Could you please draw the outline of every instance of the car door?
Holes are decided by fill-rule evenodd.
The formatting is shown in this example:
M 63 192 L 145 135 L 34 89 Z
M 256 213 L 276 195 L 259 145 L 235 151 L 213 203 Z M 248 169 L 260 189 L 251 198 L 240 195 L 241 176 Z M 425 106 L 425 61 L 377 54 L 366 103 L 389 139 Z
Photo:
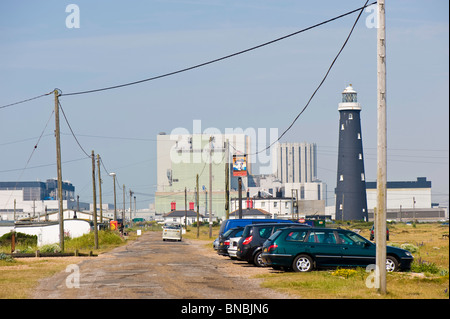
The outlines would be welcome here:
M 311 230 L 306 242 L 307 248 L 311 254 L 312 254 L 316 261 L 316 266 L 335 266 L 341 264 L 341 256 L 342 250 L 338 247 L 336 238 L 333 230 L 320 229 Z
M 365 266 L 375 263 L 375 245 L 371 243 L 355 233 L 351 232 L 337 231 L 338 243 L 339 248 L 340 246 L 342 257 L 341 262 L 342 266 Z

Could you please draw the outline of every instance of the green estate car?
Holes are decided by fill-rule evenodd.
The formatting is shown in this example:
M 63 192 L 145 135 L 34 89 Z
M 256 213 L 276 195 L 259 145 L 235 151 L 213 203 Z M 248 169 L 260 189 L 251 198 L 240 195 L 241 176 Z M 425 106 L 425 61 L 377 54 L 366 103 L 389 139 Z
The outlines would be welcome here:
M 310 228 L 291 228 L 282 228 L 276 232 L 264 243 L 263 248 L 262 259 L 267 265 L 277 269 L 292 269 L 297 272 L 307 272 L 320 267 L 339 267 L 356 266 L 365 267 L 371 264 L 375 264 L 376 248 L 375 244 L 361 236 L 351 231 L 342 229 Z M 409 270 L 414 257 L 409 251 L 395 247 L 387 246 L 386 251 L 386 270 L 390 272 L 400 270 Z

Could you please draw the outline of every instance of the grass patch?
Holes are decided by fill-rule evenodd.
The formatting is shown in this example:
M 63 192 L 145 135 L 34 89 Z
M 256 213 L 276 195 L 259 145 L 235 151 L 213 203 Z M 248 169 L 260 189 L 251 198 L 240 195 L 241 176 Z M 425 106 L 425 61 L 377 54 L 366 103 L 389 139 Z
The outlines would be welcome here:
M 38 285 L 39 280 L 53 275 L 64 270 L 70 264 L 75 264 L 88 257 L 68 257 L 46 258 L 19 258 L 15 259 L 10 257 L 4 253 L 0 252 L 0 299 L 17 299 L 30 298 L 34 288 Z M 125 239 L 121 237 L 119 233 L 114 231 L 98 231 L 99 249 L 94 251 L 94 232 L 79 237 L 65 240 L 65 252 L 71 252 L 77 249 L 81 252 L 87 252 L 92 251 L 99 253 L 106 251 L 126 243 Z M 37 249 L 52 252 L 60 250 L 58 244 L 53 244 L 40 247 L 27 247 L 29 252 L 33 252 Z M 2 251 L 10 251 L 10 246 L 3 247 Z M 128 240 L 135 238 L 137 236 L 129 235 Z
M 392 223 L 388 225 L 390 232 L 390 241 L 386 244 L 403 248 L 412 252 L 415 259 L 413 263 L 411 272 L 387 273 L 387 295 L 380 295 L 377 290 L 366 286 L 366 280 L 369 275 L 364 268 L 348 269 L 321 270 L 308 273 L 283 272 L 260 275 L 258 277 L 263 279 L 263 287 L 271 288 L 282 292 L 291 294 L 295 297 L 309 299 L 416 299 L 449 299 L 449 241 L 443 235 L 448 234 L 448 226 L 443 226 L 439 223 L 417 223 L 413 225 L 408 225 L 401 223 Z M 332 228 L 337 226 L 351 230 L 358 229 L 363 237 L 369 238 L 371 223 L 346 223 L 328 226 Z

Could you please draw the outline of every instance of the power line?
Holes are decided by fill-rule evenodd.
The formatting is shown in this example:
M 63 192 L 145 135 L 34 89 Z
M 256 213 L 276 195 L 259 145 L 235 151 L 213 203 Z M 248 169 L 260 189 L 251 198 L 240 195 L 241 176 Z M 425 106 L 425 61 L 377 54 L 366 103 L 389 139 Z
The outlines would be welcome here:
M 3 109 L 12 106 L 16 105 L 30 101 L 46 96 L 53 94 L 53 89 L 51 92 L 43 94 L 27 99 L 13 103 L 1 106 L 0 105 L 0 109 Z
M 66 122 L 75 140 L 80 148 L 86 156 L 90 158 L 91 157 L 84 149 L 81 145 L 74 133 L 71 127 L 70 123 L 69 123 L 64 111 L 59 101 L 58 102 L 59 108 L 60 108 L 62 112 Z
M 364 6 L 351 12 L 354 12 L 360 10 L 359 14 L 352 27 L 346 39 L 335 57 L 321 81 L 303 108 L 284 132 L 273 142 L 265 148 L 255 153 L 249 155 L 256 155 L 269 149 L 283 137 L 292 127 L 298 119 L 304 112 L 307 108 L 315 95 L 323 84 L 328 76 L 332 68 L 343 50 L 348 42 L 348 41 L 352 34 L 356 25 L 360 18 L 364 8 L 368 6 L 367 4 L 369 0 L 367 0 Z M 369 4 L 373 5 L 374 3 Z
M 138 84 L 162 78 L 185 72 L 227 59 L 261 48 L 280 41 L 288 38 L 323 25 L 339 19 L 356 12 L 360 11 L 357 21 L 358 21 L 363 9 L 376 3 L 376 1 L 367 6 L 368 0 L 367 0 L 364 6 L 353 10 L 335 17 L 303 29 L 278 38 L 253 47 L 230 54 L 222 57 L 189 67 L 175 71 L 152 77 L 137 81 L 102 88 L 69 93 L 61 94 L 61 96 L 68 96 L 85 94 L 115 89 Z

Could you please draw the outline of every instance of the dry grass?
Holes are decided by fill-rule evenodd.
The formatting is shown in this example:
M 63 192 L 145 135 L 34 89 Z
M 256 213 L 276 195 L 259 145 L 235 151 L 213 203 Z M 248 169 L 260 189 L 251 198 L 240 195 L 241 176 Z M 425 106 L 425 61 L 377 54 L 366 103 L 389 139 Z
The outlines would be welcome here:
M 257 276 L 264 279 L 263 286 L 306 299 L 328 299 L 332 298 L 355 299 L 448 299 L 449 279 L 448 273 L 449 261 L 449 240 L 441 236 L 448 233 L 448 226 L 444 227 L 437 223 L 432 224 L 419 224 L 415 225 L 395 224 L 389 225 L 390 233 L 390 240 L 387 245 L 410 243 L 418 248 L 418 252 L 414 253 L 415 261 L 433 263 L 443 271 L 443 275 L 437 274 L 405 272 L 387 274 L 387 295 L 380 295 L 376 289 L 369 289 L 366 285 L 366 280 L 369 274 L 363 269 L 358 269 L 355 275 L 348 278 L 333 276 L 333 270 L 325 270 L 308 273 L 281 273 Z M 360 234 L 369 239 L 369 227 L 365 227 Z M 357 228 L 350 226 L 344 228 L 353 229 Z
M 70 264 L 78 263 L 80 261 L 79 257 L 59 257 L 55 258 L 25 258 L 17 259 L 13 262 L 0 261 L 0 299 L 18 299 L 29 298 L 34 287 L 38 284 L 41 279 L 51 276 L 58 272 L 62 271 Z

